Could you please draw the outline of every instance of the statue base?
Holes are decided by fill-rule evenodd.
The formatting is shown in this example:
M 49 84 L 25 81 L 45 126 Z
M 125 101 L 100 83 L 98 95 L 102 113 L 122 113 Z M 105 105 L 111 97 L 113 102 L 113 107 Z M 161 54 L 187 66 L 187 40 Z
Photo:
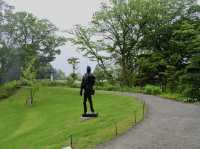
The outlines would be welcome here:
M 87 114 L 82 114 L 81 118 L 80 116 L 81 121 L 84 121 L 92 119 L 98 117 L 98 113 L 85 113 Z
M 87 114 L 82 114 L 82 117 L 98 117 L 98 113 L 85 113 Z
M 64 149 L 71 149 L 73 148 L 69 146 L 67 147 L 61 148 Z

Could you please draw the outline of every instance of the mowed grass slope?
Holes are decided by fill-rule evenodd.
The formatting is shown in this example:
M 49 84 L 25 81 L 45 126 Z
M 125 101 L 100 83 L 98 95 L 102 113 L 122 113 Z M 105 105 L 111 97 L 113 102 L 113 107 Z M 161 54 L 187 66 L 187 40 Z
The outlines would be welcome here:
M 137 111 L 138 122 L 142 116 L 142 104 L 138 101 L 133 99 L 133 97 L 121 96 L 113 93 L 97 92 L 94 98 L 94 105 L 95 109 L 100 114 L 98 118 L 82 122 L 80 120 L 80 116 L 82 112 L 82 99 L 79 95 L 79 91 L 75 89 L 56 87 L 55 88 L 41 87 L 35 98 L 34 106 L 29 106 L 25 105 L 25 101 L 28 95 L 27 89 L 23 88 L 18 91 L 15 95 L 7 99 L 0 101 L 0 148 L 5 149 L 59 149 L 62 147 L 69 145 L 69 140 L 68 136 L 72 134 L 73 136 L 74 147 L 78 149 L 89 149 L 114 137 L 115 135 L 115 130 L 114 123 L 117 123 L 119 134 L 125 131 L 133 125 L 134 117 L 134 111 Z

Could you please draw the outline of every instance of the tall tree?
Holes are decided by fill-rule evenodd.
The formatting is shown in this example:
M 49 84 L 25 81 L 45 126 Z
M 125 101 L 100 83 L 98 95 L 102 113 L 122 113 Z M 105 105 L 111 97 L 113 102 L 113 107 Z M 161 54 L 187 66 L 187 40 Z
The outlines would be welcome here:
M 169 38 L 172 32 L 170 28 L 173 23 L 176 22 L 181 15 L 184 14 L 185 8 L 190 3 L 186 0 L 168 0 L 170 1 L 154 0 L 147 1 L 145 0 L 129 0 L 128 2 L 123 0 L 111 0 L 109 4 L 103 4 L 100 11 L 97 11 L 94 15 L 90 26 L 86 27 L 78 25 L 74 27 L 74 29 L 69 33 L 73 36 L 67 39 L 78 47 L 83 54 L 93 60 L 96 60 L 98 64 L 104 71 L 108 75 L 105 64 L 106 62 L 113 63 L 121 67 L 121 80 L 122 84 L 130 86 L 133 85 L 133 80 L 134 76 L 137 72 L 136 62 L 139 56 L 143 54 L 150 54 L 155 51 L 160 52 L 167 48 Z M 161 74 L 160 76 L 160 80 L 164 80 Z M 172 3 L 176 5 L 171 5 Z
M 98 64 L 104 71 L 108 76 L 109 74 L 106 68 L 106 62 L 113 63 L 121 66 L 121 77 L 123 84 L 127 85 L 131 85 L 132 81 L 131 76 L 133 75 L 134 67 L 134 62 L 136 57 L 139 50 L 137 45 L 138 41 L 141 37 L 138 26 L 139 17 L 137 12 L 139 8 L 135 6 L 139 6 L 140 2 L 139 0 L 133 0 L 135 1 L 130 3 L 135 3 L 136 5 L 131 5 L 125 2 L 126 1 L 113 0 L 110 5 L 103 4 L 101 10 L 95 13 L 91 22 L 93 24 L 88 28 L 81 26 L 76 26 L 71 33 L 73 37 L 68 39 L 81 50 L 81 51 L 92 60 L 96 60 Z M 135 14 L 132 10 L 136 10 Z
M 173 86 L 177 86 L 178 80 L 176 79 L 179 76 L 186 64 L 184 63 L 185 55 L 188 53 L 176 46 L 172 41 L 174 37 L 174 32 L 179 25 L 182 19 L 187 15 L 187 11 L 191 6 L 195 4 L 194 0 L 187 1 L 189 0 L 159 1 L 154 0 L 149 2 L 153 2 L 153 7 L 150 3 L 147 8 L 146 15 L 144 15 L 145 20 L 143 28 L 141 31 L 143 36 L 141 40 L 141 48 L 143 52 L 140 56 L 137 63 L 137 69 L 141 73 L 137 75 L 142 79 L 139 81 L 144 82 L 145 79 L 147 83 L 151 82 L 155 83 L 159 83 L 163 91 L 165 90 L 168 85 L 172 87 Z M 145 76 L 145 78 L 141 77 Z
M 65 43 L 65 39 L 57 34 L 58 29 L 49 21 L 45 19 L 39 19 L 30 13 L 25 12 L 21 12 L 11 13 L 11 8 L 6 3 L 1 1 L 1 6 L 0 8 L 4 10 L 1 16 L 4 20 L 4 22 L 1 21 L 0 36 L 1 37 L 0 42 L 0 53 L 1 51 L 0 59 L 0 63 L 2 75 L 0 76 L 10 76 L 5 74 L 9 73 L 14 74 L 19 78 L 20 74 L 20 69 L 16 69 L 16 73 L 13 73 L 14 68 L 18 68 L 25 67 L 27 62 L 30 57 L 34 56 L 39 67 L 46 67 L 50 62 L 54 60 L 56 55 L 60 53 L 59 47 Z M 15 57 L 14 62 L 12 57 Z
M 12 6 L 7 4 L 5 1 L 1 0 L 0 1 L 0 83 L 2 83 L 4 79 L 5 80 L 8 75 L 5 73 L 7 72 L 9 67 L 11 67 L 12 61 L 13 63 L 14 54 L 13 50 L 6 47 L 6 43 L 3 41 L 5 41 L 5 37 L 7 33 L 5 31 L 6 26 L 7 22 L 7 20 L 12 13 L 12 10 L 15 8 Z
M 200 5 L 194 5 L 186 12 L 188 12 L 186 16 L 181 20 L 180 25 L 176 29 L 174 33 L 173 44 L 174 42 L 175 46 L 183 51 L 182 61 L 185 65 L 184 74 L 181 74 L 181 81 L 184 91 L 185 95 L 192 101 L 200 101 L 200 50 Z
M 43 19 L 39 19 L 32 15 L 32 14 L 24 12 L 17 12 L 8 20 L 7 29 L 10 40 L 9 45 L 15 48 L 17 48 L 19 53 L 22 60 L 23 61 L 25 61 L 27 55 L 33 55 L 37 57 L 39 63 L 41 64 L 45 64 L 50 62 L 55 59 L 55 55 L 60 53 L 60 49 L 57 49 L 58 47 L 64 44 L 64 38 L 57 36 L 56 33 L 58 30 L 50 21 Z

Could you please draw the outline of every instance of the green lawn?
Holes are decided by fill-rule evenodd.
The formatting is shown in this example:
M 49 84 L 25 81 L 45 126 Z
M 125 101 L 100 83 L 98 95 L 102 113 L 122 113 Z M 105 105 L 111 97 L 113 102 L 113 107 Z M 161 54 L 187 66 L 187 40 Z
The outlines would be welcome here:
M 69 140 L 68 136 L 72 134 L 73 136 L 74 145 L 75 149 L 88 149 L 106 141 L 114 137 L 115 133 L 114 123 L 117 123 L 119 134 L 125 131 L 133 125 L 134 117 L 134 111 L 137 110 L 137 121 L 141 120 L 142 114 L 142 104 L 136 100 L 133 100 L 133 97 L 122 96 L 112 93 L 98 92 L 94 98 L 94 104 L 95 110 L 99 112 L 100 114 L 98 118 L 82 122 L 80 120 L 80 115 L 82 112 L 82 102 L 78 89 L 73 89 L 58 87 L 53 88 L 41 87 L 37 95 L 36 96 L 34 105 L 32 107 L 25 105 L 25 100 L 28 94 L 27 89 L 23 88 L 19 90 L 16 94 L 7 99 L 0 101 L 0 148 L 5 149 L 59 149 L 62 147 L 69 145 Z

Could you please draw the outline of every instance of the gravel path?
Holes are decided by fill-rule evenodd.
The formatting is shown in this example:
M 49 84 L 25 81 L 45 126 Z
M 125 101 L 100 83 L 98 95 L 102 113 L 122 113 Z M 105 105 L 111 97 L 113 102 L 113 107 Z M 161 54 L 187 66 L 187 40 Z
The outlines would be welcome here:
M 104 144 L 96 146 L 96 149 L 200 149 L 200 107 L 195 105 L 190 104 L 186 104 L 165 99 L 162 99 L 158 97 L 148 95 L 138 94 L 127 94 L 127 95 L 136 97 L 146 102 L 148 106 L 148 112 L 147 116 L 143 122 L 139 124 L 134 128 L 131 129 L 126 133 Z

